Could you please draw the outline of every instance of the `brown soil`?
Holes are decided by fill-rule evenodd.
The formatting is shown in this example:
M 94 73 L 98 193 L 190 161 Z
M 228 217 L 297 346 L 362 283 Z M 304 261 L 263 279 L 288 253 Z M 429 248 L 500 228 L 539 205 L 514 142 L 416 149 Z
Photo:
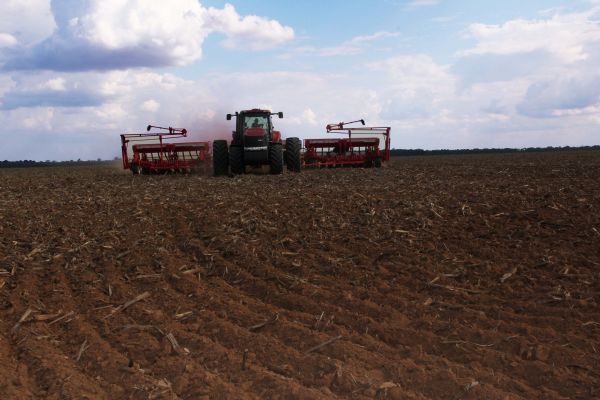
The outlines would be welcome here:
M 400 158 L 384 169 L 324 169 L 280 176 L 254 175 L 232 178 L 193 176 L 135 176 L 109 167 L 0 170 L 0 399 L 150 399 L 263 399 L 587 399 L 600 397 L 600 152 L 554 154 Z

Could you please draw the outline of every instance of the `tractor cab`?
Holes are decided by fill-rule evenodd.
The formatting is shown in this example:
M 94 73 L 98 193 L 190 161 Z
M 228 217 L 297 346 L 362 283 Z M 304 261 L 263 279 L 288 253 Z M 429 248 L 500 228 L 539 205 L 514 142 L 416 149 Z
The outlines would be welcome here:
M 227 120 L 231 120 L 232 117 L 236 117 L 236 129 L 233 133 L 233 139 L 232 144 L 247 147 L 264 147 L 273 142 L 280 142 L 281 138 L 279 132 L 273 130 L 272 115 L 277 115 L 283 119 L 283 113 L 273 113 L 269 110 L 256 109 L 252 109 L 233 114 L 227 114 Z

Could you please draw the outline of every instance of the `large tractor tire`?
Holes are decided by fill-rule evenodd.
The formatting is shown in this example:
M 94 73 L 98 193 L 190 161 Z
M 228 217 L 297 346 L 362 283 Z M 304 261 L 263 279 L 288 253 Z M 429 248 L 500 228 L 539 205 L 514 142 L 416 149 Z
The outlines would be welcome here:
M 229 163 L 231 170 L 231 174 L 242 174 L 245 172 L 244 157 L 244 151 L 243 147 L 239 146 L 230 146 L 229 151 Z
M 272 174 L 281 174 L 283 171 L 283 153 L 282 144 L 277 143 L 269 146 L 268 154 L 269 158 L 270 172 Z
M 301 168 L 301 142 L 299 138 L 293 137 L 286 139 L 285 150 L 286 157 L 285 162 L 289 171 L 300 172 Z
M 213 172 L 214 176 L 222 176 L 228 174 L 229 164 L 229 154 L 226 140 L 215 140 L 213 143 Z

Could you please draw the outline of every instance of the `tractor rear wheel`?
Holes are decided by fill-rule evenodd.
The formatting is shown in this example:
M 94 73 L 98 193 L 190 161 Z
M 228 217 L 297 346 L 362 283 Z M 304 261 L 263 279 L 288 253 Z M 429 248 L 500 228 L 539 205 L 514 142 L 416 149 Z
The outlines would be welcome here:
M 374 161 L 374 164 L 375 168 L 381 168 L 382 164 L 382 160 L 381 157 L 376 157 Z
M 229 163 L 231 170 L 231 174 L 243 174 L 245 171 L 243 152 L 244 152 L 243 147 L 239 146 L 230 146 L 229 151 Z
M 295 172 L 300 172 L 301 168 L 301 143 L 300 139 L 296 137 L 288 138 L 287 137 L 285 146 L 286 160 L 287 170 Z
M 215 140 L 213 143 L 213 172 L 214 176 L 222 176 L 228 174 L 229 164 L 229 154 L 226 140 Z
M 281 174 L 283 171 L 283 151 L 281 143 L 276 143 L 269 146 L 268 154 L 269 158 L 270 172 L 272 174 Z

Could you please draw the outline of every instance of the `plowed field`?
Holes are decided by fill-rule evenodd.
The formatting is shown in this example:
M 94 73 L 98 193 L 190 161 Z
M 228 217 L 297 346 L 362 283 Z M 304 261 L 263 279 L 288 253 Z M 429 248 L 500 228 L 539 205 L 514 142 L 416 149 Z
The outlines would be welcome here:
M 111 167 L 87 167 L 0 170 L 0 399 L 346 399 L 599 399 L 600 393 L 600 153 L 573 153 L 399 158 L 383 169 L 324 169 L 280 176 L 250 174 L 232 179 L 189 175 L 135 176 Z

